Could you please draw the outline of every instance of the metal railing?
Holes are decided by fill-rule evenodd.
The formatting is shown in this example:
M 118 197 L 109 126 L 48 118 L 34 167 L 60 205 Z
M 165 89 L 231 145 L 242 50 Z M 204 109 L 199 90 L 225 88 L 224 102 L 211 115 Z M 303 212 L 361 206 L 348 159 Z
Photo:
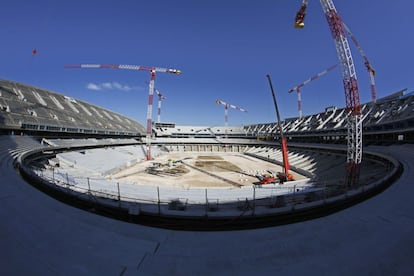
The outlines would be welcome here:
M 336 181 L 326 182 L 299 183 L 290 186 L 274 184 L 260 186 L 256 185 L 248 186 L 241 189 L 223 189 L 203 188 L 185 189 L 169 188 L 164 185 L 152 186 L 137 185 L 133 187 L 124 183 L 110 181 L 100 178 L 72 176 L 54 169 L 45 170 L 30 168 L 25 168 L 26 173 L 40 180 L 45 185 L 76 198 L 85 200 L 98 204 L 128 209 L 130 213 L 135 214 L 145 213 L 156 215 L 203 216 L 232 216 L 241 214 L 248 215 L 263 215 L 282 212 L 313 205 L 317 203 L 322 205 L 335 200 L 339 200 L 356 193 L 363 192 L 381 183 L 377 182 L 355 188 L 346 188 L 343 184 Z M 229 191 L 234 193 L 234 197 L 218 196 Z

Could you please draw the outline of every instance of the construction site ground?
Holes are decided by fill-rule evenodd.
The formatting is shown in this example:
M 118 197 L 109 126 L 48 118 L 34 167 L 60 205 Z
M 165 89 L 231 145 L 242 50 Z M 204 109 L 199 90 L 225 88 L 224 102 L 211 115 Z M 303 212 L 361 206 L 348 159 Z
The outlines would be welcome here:
M 154 160 L 141 162 L 119 171 L 108 176 L 109 179 L 116 180 L 122 183 L 127 183 L 143 185 L 152 185 L 161 187 L 165 186 L 189 189 L 193 187 L 202 188 L 239 188 L 243 186 L 249 186 L 260 183 L 256 174 L 267 174 L 269 170 L 274 172 L 278 172 L 282 171 L 282 167 L 278 165 L 238 153 L 192 153 L 172 153 L 153 158 Z M 295 180 L 305 179 L 305 177 L 292 171 Z

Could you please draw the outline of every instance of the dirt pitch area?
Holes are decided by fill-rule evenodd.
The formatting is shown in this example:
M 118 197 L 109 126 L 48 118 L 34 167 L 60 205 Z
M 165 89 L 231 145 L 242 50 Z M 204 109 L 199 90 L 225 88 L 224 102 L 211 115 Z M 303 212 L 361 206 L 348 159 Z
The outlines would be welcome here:
M 143 185 L 165 186 L 189 189 L 193 187 L 202 188 L 239 188 L 243 186 L 249 186 L 259 182 L 255 175 L 260 174 L 266 174 L 268 169 L 277 172 L 282 171 L 281 166 L 252 157 L 237 153 L 192 153 L 172 153 L 157 157 L 153 160 L 139 163 L 108 176 L 109 179 L 115 180 L 121 183 L 129 183 Z M 296 181 L 306 177 L 292 172 Z

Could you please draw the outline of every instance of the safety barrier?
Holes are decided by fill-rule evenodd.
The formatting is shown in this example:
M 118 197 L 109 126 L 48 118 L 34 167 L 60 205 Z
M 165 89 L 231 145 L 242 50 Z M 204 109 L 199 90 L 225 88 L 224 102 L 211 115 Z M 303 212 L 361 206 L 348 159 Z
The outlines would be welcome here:
M 402 170 L 400 163 L 389 157 L 371 153 L 366 153 L 371 158 L 384 163 L 388 172 L 384 177 L 371 183 L 357 187 L 345 187 L 341 184 L 324 182 L 315 182 L 308 184 L 298 182 L 288 186 L 280 186 L 276 185 L 259 187 L 254 186 L 231 190 L 220 190 L 218 197 L 218 192 L 210 189 L 186 189 L 174 190 L 158 186 L 140 186 L 141 191 L 137 194 L 117 183 L 102 183 L 106 180 L 90 178 L 77 178 L 66 174 L 42 171 L 31 166 L 31 160 L 36 158 L 41 154 L 41 150 L 36 150 L 22 155 L 18 164 L 21 174 L 26 180 L 52 196 L 65 202 L 97 213 L 123 220 L 167 228 L 201 230 L 224 230 L 231 229 L 252 228 L 290 223 L 314 218 L 329 214 L 356 204 L 382 191 L 396 179 Z M 232 197 L 226 197 L 225 193 L 231 193 Z M 146 193 L 152 188 L 152 194 Z

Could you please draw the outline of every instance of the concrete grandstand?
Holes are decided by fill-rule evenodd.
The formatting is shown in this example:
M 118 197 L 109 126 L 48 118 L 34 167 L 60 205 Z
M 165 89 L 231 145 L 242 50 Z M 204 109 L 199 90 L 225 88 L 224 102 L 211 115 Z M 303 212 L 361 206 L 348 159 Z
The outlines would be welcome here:
M 363 126 L 364 127 L 363 138 L 365 144 L 376 143 L 410 143 L 414 142 L 413 132 L 414 128 L 414 121 L 413 104 L 414 96 L 412 92 L 407 93 L 407 89 L 405 89 L 373 102 L 362 104 Z M 344 143 L 346 138 L 346 119 L 347 111 L 343 108 L 332 106 L 325 108 L 324 112 L 307 116 L 300 118 L 291 118 L 284 121 L 283 127 L 284 131 L 291 141 L 330 143 Z M 276 124 L 274 123 L 244 126 L 245 131 L 250 134 L 268 136 L 269 134 L 276 133 Z
M 347 242 L 357 239 L 363 244 L 356 229 L 346 239 L 344 230 L 353 225 L 366 234 L 367 244 L 375 243 L 375 239 L 387 237 L 391 231 L 400 231 L 398 240 L 384 243 L 384 249 L 372 254 L 366 268 L 355 262 L 338 272 L 344 275 L 358 270 L 374 273 L 379 271 L 375 259 L 389 257 L 385 252 L 396 252 L 395 244 L 400 244 L 402 252 L 409 252 L 411 242 L 402 245 L 414 228 L 412 223 L 404 221 L 404 217 L 411 217 L 412 203 L 402 202 L 397 211 L 379 205 L 406 196 L 413 188 L 407 187 L 413 151 L 412 146 L 414 130 L 414 95 L 402 91 L 363 105 L 364 123 L 364 139 L 367 149 L 364 153 L 360 187 L 350 190 L 342 189 L 345 164 L 345 126 L 346 110 L 334 107 L 317 114 L 284 120 L 283 127 L 289 140 L 289 157 L 295 172 L 306 180 L 285 185 L 287 192 L 279 194 L 280 187 L 259 188 L 252 185 L 230 190 L 215 189 L 152 189 L 148 194 L 141 185 L 140 194 L 136 194 L 124 184 L 119 188 L 119 181 L 111 182 L 101 178 L 127 167 L 144 162 L 144 146 L 141 139 L 146 133 L 142 125 L 121 115 L 66 96 L 10 81 L 0 81 L 0 121 L 1 133 L 2 174 L 8 181 L 3 190 L 6 207 L 0 215 L 10 241 L 1 241 L 12 252 L 3 260 L 6 273 L 21 273 L 32 271 L 38 274 L 56 272 L 90 274 L 133 274 L 138 272 L 149 274 L 177 273 L 176 263 L 185 255 L 192 263 L 184 269 L 184 274 L 206 274 L 209 268 L 200 264 L 206 255 L 219 254 L 209 261 L 216 266 L 226 260 L 231 263 L 241 259 L 228 256 L 240 249 L 258 249 L 268 243 L 267 239 L 252 238 L 260 234 L 268 235 L 290 233 L 291 241 L 274 244 L 268 253 L 255 251 L 254 256 L 242 258 L 245 263 L 239 267 L 221 265 L 221 274 L 255 272 L 259 262 L 262 272 L 276 269 L 277 263 L 261 261 L 260 258 L 278 258 L 285 253 L 276 247 L 293 246 L 307 250 L 295 253 L 300 260 L 290 268 L 281 260 L 282 272 L 291 273 L 306 271 L 313 254 L 320 250 L 328 252 L 331 244 L 335 243 L 340 255 L 345 257 L 351 250 Z M 232 127 L 210 126 L 181 126 L 172 123 L 154 125 L 153 153 L 155 158 L 174 153 L 240 155 L 269 163 L 281 165 L 281 154 L 274 123 Z M 49 219 L 48 228 L 63 230 L 63 235 L 69 235 L 71 229 L 60 229 L 59 224 L 85 227 L 74 231 L 80 243 L 72 246 L 67 242 L 59 241 L 57 250 L 73 250 L 78 256 L 74 257 L 75 268 L 64 264 L 58 256 L 52 256 L 51 245 L 44 245 L 47 249 L 33 249 L 33 253 L 49 259 L 46 266 L 32 263 L 36 257 L 25 254 L 32 266 L 16 266 L 19 249 L 13 249 L 16 239 L 24 239 L 30 247 L 36 241 L 25 231 L 15 230 L 25 224 L 12 220 L 16 215 L 28 220 L 30 227 L 37 228 Z M 198 230 L 224 230 L 266 227 L 237 234 L 224 243 L 224 253 L 217 252 L 220 242 L 231 233 L 191 233 L 145 227 L 131 228 L 130 222 L 175 229 Z M 386 271 L 402 273 L 414 271 L 410 261 L 401 254 L 391 257 L 392 263 Z M 98 245 L 108 237 L 120 244 L 119 250 L 125 250 L 131 253 L 128 258 L 114 256 L 112 247 Z M 332 259 L 323 266 L 313 267 L 315 273 L 326 273 L 339 262 Z M 22 205 L 33 210 L 34 217 L 21 211 L 13 197 L 28 199 Z M 42 239 L 48 236 L 57 239 L 59 235 L 34 229 L 33 233 Z M 101 249 L 89 256 L 83 250 L 82 242 Z M 377 209 L 391 226 L 367 215 Z M 23 178 L 38 189 L 33 189 L 14 172 L 13 166 L 19 167 Z M 312 230 L 313 234 L 300 235 L 301 227 Z M 129 242 L 129 238 L 140 250 L 135 254 Z M 242 238 L 251 240 L 242 246 L 236 241 Z M 352 244 L 367 253 L 368 246 Z M 74 210 L 63 202 L 89 211 Z M 95 214 L 104 215 L 126 221 L 115 221 Z M 63 217 L 50 213 L 56 207 Z M 200 248 L 191 248 L 184 245 L 187 241 Z M 382 228 L 373 238 L 367 235 Z M 322 245 L 314 241 L 316 234 Z M 310 241 L 306 248 L 302 248 L 305 241 Z M 361 215 L 366 220 L 361 225 Z M 215 245 L 204 247 L 207 242 Z M 340 211 L 337 215 L 325 216 Z M 102 161 L 107 158 L 114 162 Z M 88 172 L 75 175 L 83 170 Z M 335 240 L 339 234 L 341 241 Z M 178 253 L 185 249 L 187 253 Z
M 115 136 L 119 137 L 126 136 L 138 136 L 145 132 L 144 126 L 124 116 L 76 99 L 66 96 L 30 86 L 21 84 L 14 82 L 2 80 L 0 83 L 0 108 L 1 112 L 0 131 L 5 132 L 12 131 L 30 133 L 41 133 L 46 134 L 59 133 L 58 137 L 67 134 L 71 136 L 82 135 L 86 135 L 90 136 L 97 135 Z

